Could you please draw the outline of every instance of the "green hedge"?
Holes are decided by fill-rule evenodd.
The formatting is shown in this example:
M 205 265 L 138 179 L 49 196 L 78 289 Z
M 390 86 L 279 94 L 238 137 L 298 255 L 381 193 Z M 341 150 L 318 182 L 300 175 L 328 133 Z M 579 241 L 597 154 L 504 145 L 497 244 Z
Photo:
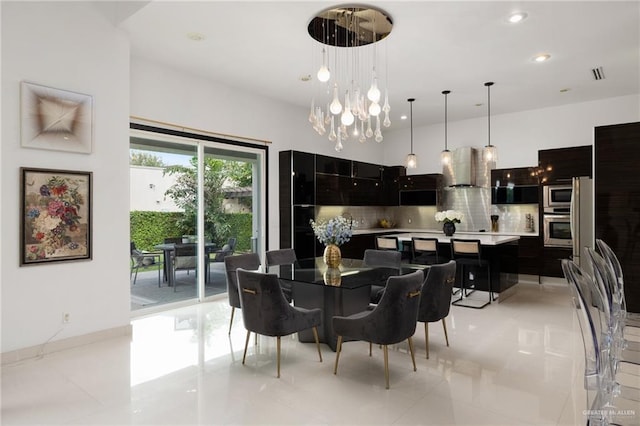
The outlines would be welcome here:
M 131 241 L 135 242 L 137 248 L 144 250 L 153 250 L 155 245 L 162 243 L 166 237 L 179 237 L 187 233 L 177 225 L 179 217 L 184 213 L 168 212 L 136 211 L 130 211 L 130 235 Z M 252 222 L 252 215 L 249 213 L 237 213 L 225 215 L 230 226 L 230 235 L 224 237 L 223 241 L 216 241 L 217 244 L 223 245 L 229 237 L 234 236 L 237 238 L 236 252 L 246 252 L 251 250 Z

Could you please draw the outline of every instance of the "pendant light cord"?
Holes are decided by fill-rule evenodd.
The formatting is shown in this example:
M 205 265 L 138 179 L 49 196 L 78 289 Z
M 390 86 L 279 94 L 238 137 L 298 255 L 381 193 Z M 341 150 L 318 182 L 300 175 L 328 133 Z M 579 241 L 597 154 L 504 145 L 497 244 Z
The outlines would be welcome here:
M 445 95 L 445 124 L 444 128 L 445 132 L 445 151 L 448 151 L 448 94 L 452 91 L 448 90 L 446 90 L 441 93 Z
M 485 85 L 487 88 L 487 102 L 488 112 L 487 116 L 488 120 L 488 142 L 487 147 L 493 146 L 491 144 L 490 136 L 491 132 L 490 129 L 491 125 L 490 123 L 491 111 L 490 107 L 491 103 L 490 96 L 490 90 L 491 86 L 495 83 L 491 82 L 486 82 Z
M 409 98 L 408 101 L 410 104 L 410 136 L 411 148 L 411 152 L 409 153 L 413 154 L 413 118 L 412 105 L 415 100 L 414 98 Z

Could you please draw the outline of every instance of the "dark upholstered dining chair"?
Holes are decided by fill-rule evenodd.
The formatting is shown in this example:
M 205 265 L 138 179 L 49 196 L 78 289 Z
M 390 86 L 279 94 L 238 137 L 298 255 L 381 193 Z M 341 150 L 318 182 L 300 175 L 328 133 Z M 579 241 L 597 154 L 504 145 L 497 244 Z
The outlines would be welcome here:
M 422 290 L 419 310 L 418 311 L 418 322 L 424 322 L 426 351 L 426 358 L 429 359 L 429 344 L 428 323 L 433 322 L 442 321 L 446 345 L 448 347 L 449 343 L 445 319 L 449 314 L 451 305 L 451 298 L 453 286 L 456 276 L 456 262 L 452 260 L 445 264 L 441 264 L 431 265 L 427 271 Z
M 241 308 L 241 304 L 238 289 L 236 270 L 240 268 L 247 270 L 258 270 L 261 265 L 259 255 L 256 253 L 249 253 L 238 255 L 228 256 L 224 258 L 227 284 L 227 290 L 229 303 L 232 309 L 229 327 L 229 334 L 230 334 L 234 316 L 235 308 Z
M 393 268 L 399 270 L 401 266 L 401 251 L 387 250 L 367 249 L 364 254 L 363 261 L 363 266 Z M 370 301 L 374 304 L 378 303 L 385 287 L 381 285 L 373 284 L 372 283 Z
M 389 389 L 388 345 L 398 343 L 406 339 L 408 342 L 414 369 L 416 371 L 415 357 L 411 338 L 415 332 L 422 284 L 424 275 L 421 269 L 409 274 L 389 277 L 384 293 L 379 303 L 373 310 L 357 313 L 347 317 L 333 316 L 333 329 L 338 336 L 334 374 L 337 374 L 338 363 L 342 347 L 343 337 L 370 342 L 369 352 L 371 357 L 371 344 L 383 345 L 386 389 Z
M 242 308 L 243 321 L 247 332 L 242 364 L 245 364 L 246 355 L 251 332 L 262 335 L 277 337 L 277 377 L 280 377 L 281 336 L 285 336 L 307 329 L 312 328 L 320 360 L 322 363 L 322 359 L 317 328 L 321 323 L 322 310 L 318 308 L 314 309 L 307 309 L 291 306 L 284 297 L 277 275 L 250 271 L 239 268 L 237 272 L 238 289 Z
M 265 262 L 266 272 L 270 272 L 269 267 L 276 266 L 295 265 L 297 262 L 297 257 L 294 249 L 288 248 L 283 249 L 271 250 L 265 253 Z M 281 280 L 280 284 L 287 300 L 291 301 L 292 297 L 292 287 L 290 282 Z

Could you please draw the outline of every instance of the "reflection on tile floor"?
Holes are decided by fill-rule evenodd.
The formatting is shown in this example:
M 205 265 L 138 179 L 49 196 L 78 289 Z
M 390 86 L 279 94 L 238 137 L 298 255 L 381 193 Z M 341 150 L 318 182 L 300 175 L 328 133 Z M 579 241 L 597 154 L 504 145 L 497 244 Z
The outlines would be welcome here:
M 453 306 L 448 322 L 451 347 L 445 347 L 442 327 L 434 323 L 430 328 L 430 360 L 425 358 L 424 328 L 420 322 L 415 337 L 417 372 L 413 371 L 406 344 L 395 345 L 389 355 L 391 390 L 385 390 L 382 350 L 374 348 L 373 357 L 368 357 L 368 343 L 345 342 L 337 376 L 332 373 L 335 354 L 322 344 L 324 362 L 319 363 L 315 345 L 298 342 L 295 336 L 283 338 L 281 378 L 276 378 L 275 338 L 260 337 L 255 347 L 252 338 L 245 367 L 241 363 L 245 335 L 241 315 L 236 315 L 231 336 L 227 335 L 230 313 L 226 299 L 160 313 L 133 320 L 133 337 L 108 340 L 3 367 L 2 374 L 2 425 L 44 424 L 103 425 L 278 424 L 349 424 L 566 425 L 582 424 L 585 394 L 582 388 L 582 344 L 574 314 L 570 308 L 567 287 L 560 285 L 518 284 L 516 294 L 502 303 L 494 303 L 481 311 Z

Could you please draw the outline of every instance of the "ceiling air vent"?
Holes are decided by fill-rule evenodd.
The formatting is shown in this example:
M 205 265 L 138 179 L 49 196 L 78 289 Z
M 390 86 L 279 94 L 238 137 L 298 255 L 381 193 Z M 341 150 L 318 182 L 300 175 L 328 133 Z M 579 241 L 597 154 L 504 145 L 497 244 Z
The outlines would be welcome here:
M 604 75 L 603 68 L 601 67 L 596 67 L 598 68 L 593 68 L 592 71 L 595 81 L 602 80 L 606 77 Z

